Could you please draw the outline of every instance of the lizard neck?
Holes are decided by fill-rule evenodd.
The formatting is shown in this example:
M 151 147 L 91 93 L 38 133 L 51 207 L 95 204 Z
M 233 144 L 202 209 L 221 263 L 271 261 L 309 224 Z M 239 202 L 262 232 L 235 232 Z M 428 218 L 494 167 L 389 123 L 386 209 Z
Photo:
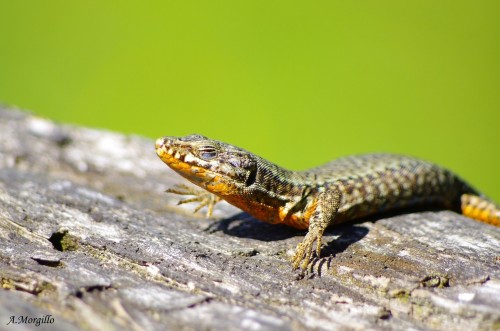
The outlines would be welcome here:
M 314 190 L 308 184 L 304 175 L 298 172 L 288 170 L 255 155 L 256 167 L 247 183 L 247 186 L 241 191 L 235 194 L 226 195 L 221 197 L 230 203 L 247 212 L 258 219 L 263 220 L 269 223 L 280 223 L 303 229 L 307 228 L 308 223 L 303 214 L 303 210 L 308 203 Z
M 289 200 L 300 194 L 307 185 L 308 187 L 306 179 L 300 172 L 288 170 L 264 159 L 257 156 L 256 159 L 257 168 L 255 174 L 255 181 L 252 188 L 259 193 L 265 194 L 267 198 L 278 198 L 278 200 Z

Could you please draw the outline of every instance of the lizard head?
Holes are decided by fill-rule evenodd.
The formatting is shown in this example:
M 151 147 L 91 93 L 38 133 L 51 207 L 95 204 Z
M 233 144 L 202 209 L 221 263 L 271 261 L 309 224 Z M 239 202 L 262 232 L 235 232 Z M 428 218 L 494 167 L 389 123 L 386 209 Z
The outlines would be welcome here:
M 249 186 L 255 181 L 256 171 L 257 167 L 253 154 L 235 146 L 218 141 L 210 139 L 204 136 L 196 134 L 192 134 L 184 137 L 163 137 L 156 140 L 156 152 L 162 161 L 175 171 L 193 183 L 213 193 L 220 195 L 237 194 Z

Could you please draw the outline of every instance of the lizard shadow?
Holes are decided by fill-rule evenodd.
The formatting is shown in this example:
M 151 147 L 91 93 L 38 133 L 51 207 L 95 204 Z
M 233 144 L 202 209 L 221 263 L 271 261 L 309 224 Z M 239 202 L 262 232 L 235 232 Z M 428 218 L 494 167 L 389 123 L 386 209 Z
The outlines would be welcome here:
M 339 225 L 333 228 L 329 228 L 324 232 L 324 237 L 330 237 L 332 236 L 336 238 L 324 238 L 323 241 L 326 245 L 323 245 L 321 252 L 322 257 L 332 257 L 338 254 L 343 252 L 352 244 L 361 240 L 369 233 L 369 229 L 366 227 L 359 224 L 368 221 L 366 220 L 358 220 L 360 221 L 355 221 L 348 224 Z
M 269 242 L 272 241 L 283 240 L 295 236 L 299 233 L 305 233 L 305 230 L 298 230 L 285 225 L 277 224 L 271 224 L 260 221 L 256 219 L 244 212 L 241 212 L 232 216 L 211 224 L 204 230 L 210 233 L 221 231 L 225 234 L 241 238 L 246 238 Z
M 256 219 L 244 212 L 241 212 L 232 216 L 213 223 L 204 230 L 210 233 L 219 231 L 232 236 L 243 238 L 248 238 L 268 242 L 282 240 L 298 236 L 304 236 L 308 230 L 298 230 L 285 225 L 265 223 Z M 443 210 L 443 208 L 432 206 L 426 207 L 416 207 L 398 210 L 382 212 L 353 220 L 346 223 L 327 228 L 324 234 L 322 253 L 323 257 L 331 257 L 344 251 L 352 244 L 364 238 L 368 233 L 370 229 L 360 224 L 365 222 L 375 223 L 380 220 L 409 213 L 415 213 L 429 211 L 438 211 Z
M 221 231 L 225 234 L 237 237 L 253 239 L 267 242 L 287 239 L 292 237 L 303 236 L 307 233 L 307 230 L 299 230 L 285 225 L 265 223 L 254 218 L 245 212 L 242 212 L 212 224 L 204 230 L 208 232 L 214 232 Z M 369 229 L 358 224 L 367 220 L 365 218 L 360 220 L 340 225 L 327 229 L 324 234 L 325 238 L 324 242 L 329 242 L 322 250 L 322 255 L 327 256 L 342 252 L 350 245 L 360 240 L 367 235 Z M 331 240 L 331 236 L 338 238 Z

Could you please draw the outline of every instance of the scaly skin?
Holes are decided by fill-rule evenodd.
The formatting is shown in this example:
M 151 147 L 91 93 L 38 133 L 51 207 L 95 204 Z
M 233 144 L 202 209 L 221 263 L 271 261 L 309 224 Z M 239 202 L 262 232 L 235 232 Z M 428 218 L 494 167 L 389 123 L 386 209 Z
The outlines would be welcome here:
M 208 205 L 208 217 L 217 201 L 223 199 L 260 220 L 273 224 L 280 223 L 308 231 L 303 241 L 297 247 L 292 266 L 306 268 L 312 256 L 315 241 L 317 257 L 319 257 L 323 232 L 329 226 L 380 212 L 413 207 L 436 207 L 454 210 L 480 221 L 500 227 L 500 208 L 482 196 L 450 171 L 428 162 L 404 156 L 387 154 L 371 154 L 341 158 L 319 167 L 303 172 L 289 171 L 243 149 L 199 135 L 190 135 L 183 137 L 163 137 L 156 140 L 156 153 L 171 168 L 206 191 L 194 190 L 184 186 L 168 190 L 172 193 L 195 196 L 179 203 L 197 201 L 201 204 L 196 210 Z

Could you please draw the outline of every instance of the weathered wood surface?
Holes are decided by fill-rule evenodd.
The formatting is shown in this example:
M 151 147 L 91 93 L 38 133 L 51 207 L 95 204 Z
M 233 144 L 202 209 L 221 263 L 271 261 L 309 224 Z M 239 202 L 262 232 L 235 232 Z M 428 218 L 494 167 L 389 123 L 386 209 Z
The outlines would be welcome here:
M 218 223 L 191 213 L 193 206 L 176 207 L 177 197 L 164 193 L 165 189 L 183 180 L 167 168 L 155 155 L 153 141 L 143 138 L 59 124 L 4 107 L 0 111 L 0 276 L 3 288 L 0 292 L 0 330 L 224 330 L 302 330 L 306 329 L 329 330 L 500 330 L 500 230 L 447 211 L 421 212 L 367 221 L 330 230 L 325 239 L 324 257 L 305 275 L 291 269 L 289 260 L 296 244 L 301 241 L 304 232 L 259 222 L 226 204 L 215 212 Z M 41 317 L 52 315 L 54 323 L 7 325 L 11 317 Z

